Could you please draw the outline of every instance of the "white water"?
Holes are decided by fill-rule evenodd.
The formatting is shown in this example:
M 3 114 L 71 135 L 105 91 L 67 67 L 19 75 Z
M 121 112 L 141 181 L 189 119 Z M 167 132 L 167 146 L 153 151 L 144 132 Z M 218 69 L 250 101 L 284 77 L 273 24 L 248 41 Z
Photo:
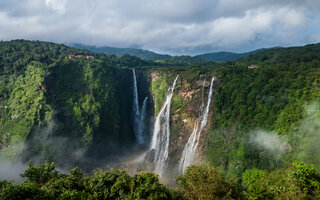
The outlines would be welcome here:
M 144 144 L 146 140 L 144 134 L 145 116 L 146 109 L 148 97 L 145 98 L 140 112 L 138 98 L 137 83 L 135 71 L 136 70 L 132 69 L 133 73 L 133 78 L 134 82 L 133 87 L 133 115 L 134 125 L 133 123 L 134 133 L 138 144 Z
M 203 113 L 201 113 L 203 109 L 203 101 L 200 107 L 200 112 L 199 117 L 195 120 L 193 132 L 191 134 L 184 148 L 180 162 L 179 166 L 179 170 L 181 174 L 185 172 L 186 168 L 190 165 L 194 163 L 195 159 L 196 152 L 201 134 L 202 130 L 204 129 L 207 124 L 211 99 L 213 91 L 213 82 L 215 78 L 213 77 L 211 81 L 208 97 L 207 104 L 205 109 Z M 199 122 L 201 119 L 200 128 L 199 130 Z
M 162 178 L 163 176 L 166 168 L 169 150 L 170 132 L 170 113 L 171 101 L 178 76 L 177 76 L 173 83 L 173 85 L 168 89 L 168 93 L 165 101 L 159 113 L 156 118 L 154 128 L 152 140 L 150 150 L 148 151 L 154 150 L 154 164 L 155 168 L 154 171 L 158 173 Z
M 145 124 L 145 118 L 147 106 L 147 103 L 148 97 L 146 97 L 143 102 L 142 106 L 139 120 L 138 129 L 137 140 L 139 144 L 144 144 L 146 141 L 145 134 L 144 136 Z

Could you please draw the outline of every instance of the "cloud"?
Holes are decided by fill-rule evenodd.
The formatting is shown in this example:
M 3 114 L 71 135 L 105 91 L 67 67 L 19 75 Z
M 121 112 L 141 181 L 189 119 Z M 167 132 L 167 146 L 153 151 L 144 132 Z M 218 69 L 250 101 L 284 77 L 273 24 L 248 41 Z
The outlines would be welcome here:
M 251 135 L 251 142 L 255 143 L 256 144 L 260 147 L 269 151 L 273 153 L 281 154 L 291 149 L 291 147 L 287 142 L 285 138 L 280 136 L 275 133 L 261 130 L 260 130 L 258 131 L 257 131 Z
M 66 0 L 46 0 L 45 2 L 48 7 L 56 11 L 60 14 L 61 14 L 65 13 L 66 9 Z
M 302 2 L 297 0 L 285 0 L 281 1 L 271 0 L 238 0 L 234 1 L 228 0 L 178 0 L 174 1 L 168 0 L 156 0 L 152 1 L 144 0 L 111 0 L 107 1 L 97 0 L 22 0 L 0 1 L 0 39 L 7 40 L 18 38 L 44 40 L 69 43 L 76 42 L 101 46 L 104 45 L 124 47 L 132 46 L 161 51 L 194 53 L 207 50 L 235 50 L 242 51 L 256 48 L 282 45 L 287 46 L 314 42 L 318 42 L 319 28 L 314 28 L 317 20 L 320 7 L 319 1 L 307 0 Z M 311 28 L 313 33 L 306 34 Z

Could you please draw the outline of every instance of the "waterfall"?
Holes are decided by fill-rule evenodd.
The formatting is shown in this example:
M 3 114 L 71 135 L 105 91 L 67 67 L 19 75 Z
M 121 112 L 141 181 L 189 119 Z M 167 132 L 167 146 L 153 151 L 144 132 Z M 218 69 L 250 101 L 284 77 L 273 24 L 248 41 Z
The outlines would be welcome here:
M 135 71 L 136 70 L 132 69 L 133 73 L 133 79 L 134 83 L 133 86 L 133 118 L 134 122 L 133 126 L 134 130 L 134 133 L 137 139 L 138 134 L 138 130 L 140 114 L 138 98 L 137 85 L 137 83 Z
M 144 144 L 146 141 L 145 136 L 144 138 L 145 122 L 145 118 L 147 106 L 147 103 L 148 97 L 146 97 L 143 102 L 141 110 L 140 115 L 138 126 L 138 130 L 137 139 L 139 144 Z
M 170 113 L 171 101 L 178 76 L 177 76 L 174 81 L 171 87 L 169 87 L 167 96 L 165 101 L 156 118 L 154 128 L 152 140 L 150 150 L 154 150 L 154 162 L 155 170 L 153 170 L 159 174 L 159 175 L 163 177 L 167 162 L 169 152 L 170 130 Z
M 207 124 L 208 117 L 212 94 L 213 92 L 213 81 L 216 79 L 213 77 L 211 81 L 208 97 L 207 104 L 203 114 L 201 113 L 203 108 L 203 103 L 201 104 L 199 117 L 195 120 L 193 132 L 191 134 L 184 148 L 181 158 L 179 166 L 179 170 L 181 174 L 184 173 L 185 169 L 194 162 L 195 158 L 196 151 L 198 146 L 202 130 L 204 129 Z M 199 121 L 200 123 L 200 129 L 199 126 Z
M 134 80 L 133 89 L 133 127 L 135 136 L 138 143 L 139 144 L 144 144 L 145 142 L 144 131 L 145 119 L 145 115 L 148 97 L 145 98 L 140 112 L 139 105 L 138 97 L 137 84 L 136 76 L 135 71 L 136 70 L 132 69 L 133 73 L 133 82 Z

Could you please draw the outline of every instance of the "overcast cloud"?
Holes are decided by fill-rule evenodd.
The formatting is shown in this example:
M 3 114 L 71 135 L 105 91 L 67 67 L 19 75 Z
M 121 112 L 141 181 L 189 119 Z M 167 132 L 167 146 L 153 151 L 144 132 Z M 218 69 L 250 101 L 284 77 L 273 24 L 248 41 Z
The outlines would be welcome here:
M 137 47 L 161 52 L 194 54 L 209 51 L 218 51 L 223 50 L 240 52 L 265 47 L 299 45 L 320 42 L 320 0 L 314 0 L 187 0 L 0 0 L 0 40 L 8 40 L 20 38 L 26 39 L 51 41 L 62 43 L 80 43 L 100 46 Z

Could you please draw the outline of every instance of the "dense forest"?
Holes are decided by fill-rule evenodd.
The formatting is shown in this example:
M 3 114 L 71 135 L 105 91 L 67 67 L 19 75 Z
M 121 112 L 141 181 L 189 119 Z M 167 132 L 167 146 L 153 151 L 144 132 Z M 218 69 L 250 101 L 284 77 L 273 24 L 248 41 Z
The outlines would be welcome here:
M 318 170 L 320 169 L 320 161 L 316 152 L 319 145 L 315 142 L 319 136 L 317 129 L 319 125 L 319 86 L 320 68 L 319 45 L 308 45 L 304 47 L 281 49 L 271 49 L 251 55 L 244 59 L 231 63 L 226 63 L 218 69 L 224 84 L 219 88 L 215 100 L 214 108 L 213 129 L 208 140 L 208 152 L 207 159 L 211 162 L 224 167 L 231 176 L 248 168 L 255 167 L 270 170 L 287 165 L 298 158 L 315 165 Z M 249 68 L 250 64 L 253 68 Z
M 13 182 L 9 180 L 0 180 L 0 199 L 320 199 L 320 160 L 319 156 L 320 98 L 320 43 L 301 47 L 266 49 L 231 62 L 216 63 L 200 58 L 179 56 L 153 62 L 129 55 L 117 56 L 68 47 L 64 45 L 37 41 L 14 40 L 0 43 L 0 163 L 7 158 L 24 162 L 34 161 L 22 175 L 24 182 Z M 180 93 L 184 85 L 198 82 L 200 76 L 208 75 L 217 77 L 210 120 L 211 126 L 205 138 L 202 164 L 188 167 L 185 173 L 176 177 L 175 181 L 164 186 L 156 174 L 149 172 L 132 174 L 124 170 L 108 168 L 109 163 L 136 148 L 131 117 L 132 105 L 132 67 L 138 75 L 140 101 L 149 96 L 149 117 L 157 114 L 175 77 L 180 74 L 180 81 L 176 89 Z M 181 97 L 175 94 L 172 99 L 171 113 L 185 116 L 190 109 Z M 172 120 L 172 133 L 174 138 L 181 125 Z M 71 55 L 94 56 L 94 59 L 78 58 L 67 58 Z
M 111 169 L 107 171 L 101 170 L 97 170 L 90 176 L 84 176 L 83 172 L 77 168 L 72 168 L 68 174 L 64 174 L 57 171 L 54 163 L 47 163 L 36 166 L 30 162 L 29 167 L 21 176 L 26 180 L 22 183 L 15 183 L 5 180 L 0 182 L 0 198 L 4 200 L 39 199 L 94 199 L 98 200 L 109 199 L 210 199 L 320 199 L 320 174 L 311 166 L 302 163 L 296 162 L 290 167 L 269 172 L 255 168 L 245 171 L 240 179 L 226 178 L 220 170 L 209 165 L 204 165 L 190 166 L 184 174 L 175 178 L 179 187 L 174 189 L 169 188 L 160 183 L 156 174 L 148 172 L 143 172 L 133 176 L 128 175 L 125 170 Z
M 80 148 L 90 153 L 90 147 L 94 144 L 96 156 L 106 152 L 115 154 L 120 151 L 117 144 L 121 141 L 124 146 L 128 143 L 132 143 L 134 139 L 125 135 L 131 128 L 125 121 L 129 121 L 128 116 L 122 113 L 129 109 L 124 106 L 120 107 L 119 103 L 126 100 L 122 95 L 130 90 L 123 90 L 121 84 L 128 79 L 128 70 L 116 71 L 120 67 L 143 66 L 148 63 L 134 56 L 125 55 L 120 58 L 113 55 L 95 54 L 86 50 L 74 49 L 64 45 L 35 41 L 16 40 L 14 41 L 0 43 L 1 58 L 0 73 L 0 141 L 3 157 L 21 156 L 27 160 L 37 153 L 41 153 L 45 159 L 54 160 L 60 160 L 62 164 L 69 157 L 66 152 L 70 153 Z M 95 59 L 68 59 L 69 54 L 94 56 Z M 116 76 L 122 76 L 124 81 L 115 81 Z M 47 138 L 52 136 L 56 139 L 47 141 Z M 28 141 L 28 145 L 23 145 L 24 141 Z M 104 130 L 109 130 L 106 136 Z M 23 151 L 26 147 L 29 151 Z M 127 140 L 122 140 L 124 136 Z

